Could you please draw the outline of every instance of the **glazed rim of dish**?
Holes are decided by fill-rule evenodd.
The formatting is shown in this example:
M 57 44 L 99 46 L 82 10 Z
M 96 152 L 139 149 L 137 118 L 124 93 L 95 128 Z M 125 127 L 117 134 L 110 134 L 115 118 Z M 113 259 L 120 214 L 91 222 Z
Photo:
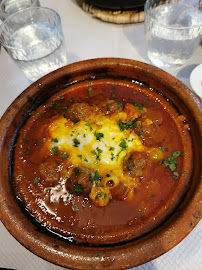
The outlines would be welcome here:
M 200 101 L 194 93 L 179 81 L 167 73 L 157 68 L 144 63 L 131 60 L 114 58 L 106 58 L 102 59 L 96 59 L 75 63 L 55 71 L 39 80 L 26 89 L 11 105 L 7 110 L 1 119 L 0 132 L 0 148 L 2 154 L 0 158 L 0 186 L 1 190 L 0 197 L 0 217 L 5 226 L 12 235 L 23 245 L 28 249 L 37 255 L 53 263 L 74 269 L 80 269 L 84 268 L 93 269 L 104 269 L 109 266 L 112 269 L 123 269 L 137 266 L 153 259 L 161 255 L 169 250 L 181 241 L 194 227 L 199 221 L 201 217 L 201 168 L 200 164 L 201 156 L 200 148 L 202 124 L 201 118 L 202 106 Z M 47 92 L 51 95 L 58 89 L 77 81 L 81 81 L 93 76 L 109 78 L 113 77 L 125 80 L 136 80 L 144 83 L 162 93 L 175 105 L 186 118 L 190 126 L 190 132 L 193 145 L 194 161 L 194 168 L 189 189 L 181 203 L 172 215 L 165 222 L 155 229 L 139 238 L 124 244 L 117 245 L 106 247 L 86 247 L 69 243 L 43 233 L 38 229 L 22 211 L 14 197 L 11 189 L 8 174 L 9 163 L 10 145 L 17 128 L 21 122 L 25 113 L 32 106 L 44 98 Z

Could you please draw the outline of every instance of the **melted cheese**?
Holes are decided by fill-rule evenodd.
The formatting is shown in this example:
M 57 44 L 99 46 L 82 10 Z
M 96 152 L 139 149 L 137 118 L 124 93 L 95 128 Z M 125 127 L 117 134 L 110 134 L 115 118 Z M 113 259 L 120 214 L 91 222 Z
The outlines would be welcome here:
M 84 121 L 80 121 L 74 124 L 63 117 L 61 117 L 54 121 L 49 127 L 50 140 L 47 141 L 46 146 L 50 151 L 56 146 L 60 152 L 66 153 L 70 158 L 71 161 L 74 166 L 85 166 L 94 170 L 98 170 L 101 174 L 109 170 L 120 170 L 122 158 L 129 152 L 134 151 L 143 151 L 144 147 L 139 138 L 135 133 L 128 130 L 121 131 L 117 123 L 120 118 L 124 119 L 125 113 L 120 113 L 123 115 L 113 114 L 112 116 L 96 115 Z M 54 142 L 55 138 L 57 142 Z

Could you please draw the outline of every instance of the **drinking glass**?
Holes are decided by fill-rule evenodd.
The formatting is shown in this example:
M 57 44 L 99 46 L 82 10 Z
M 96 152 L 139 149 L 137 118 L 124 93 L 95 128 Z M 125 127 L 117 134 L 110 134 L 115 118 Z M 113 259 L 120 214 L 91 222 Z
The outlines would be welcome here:
M 148 56 L 153 64 L 161 68 L 178 68 L 185 64 L 190 59 L 200 42 L 202 35 L 202 14 L 199 9 L 190 4 L 185 4 L 184 1 L 174 0 L 147 0 L 144 7 L 145 15 L 145 30 Z
M 66 51 L 60 16 L 57 12 L 51 9 L 43 7 L 38 7 L 21 10 L 11 15 L 4 21 L 0 27 L 0 42 L 11 57 L 18 66 L 31 81 L 35 81 L 39 78 L 48 73 L 63 66 L 67 63 Z
M 28 8 L 35 7 L 39 6 L 39 1 L 37 0 L 2 0 L 4 1 L 0 1 L 0 18 L 2 21 L 4 20 L 10 15 L 20 10 Z

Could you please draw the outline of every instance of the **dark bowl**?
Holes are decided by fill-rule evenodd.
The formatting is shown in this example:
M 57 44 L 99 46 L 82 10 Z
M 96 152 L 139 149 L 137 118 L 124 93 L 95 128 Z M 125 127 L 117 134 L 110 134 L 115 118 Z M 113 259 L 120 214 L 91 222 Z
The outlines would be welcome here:
M 202 155 L 201 149 L 202 125 L 202 103 L 194 93 L 174 77 L 163 71 L 157 68 L 147 64 L 131 60 L 114 58 L 103 59 L 95 59 L 72 64 L 55 71 L 43 77 L 26 89 L 10 106 L 4 114 L 0 122 L 0 149 L 1 153 L 0 160 L 0 216 L 1 220 L 9 232 L 24 246 L 32 252 L 46 260 L 61 266 L 73 269 L 125 269 L 137 266 L 147 262 L 163 254 L 175 246 L 187 236 L 200 220 L 202 211 L 201 165 Z M 141 82 L 161 93 L 165 98 L 170 100 L 174 105 L 185 117 L 189 124 L 192 143 L 193 160 L 194 168 L 191 172 L 189 188 L 183 189 L 183 193 L 180 197 L 180 202 L 172 213 L 159 225 L 152 230 L 126 243 L 107 246 L 85 246 L 68 242 L 46 233 L 33 223 L 29 216 L 23 212 L 14 195 L 9 176 L 10 172 L 9 170 L 11 147 L 10 142 L 12 142 L 18 128 L 23 119 L 25 114 L 29 109 L 38 104 L 41 100 L 72 83 L 94 77 L 102 77 L 110 79 L 126 81 L 136 81 Z
M 146 0 L 84 0 L 86 3 L 97 7 L 100 8 L 115 10 L 133 9 L 136 8 L 143 7 Z

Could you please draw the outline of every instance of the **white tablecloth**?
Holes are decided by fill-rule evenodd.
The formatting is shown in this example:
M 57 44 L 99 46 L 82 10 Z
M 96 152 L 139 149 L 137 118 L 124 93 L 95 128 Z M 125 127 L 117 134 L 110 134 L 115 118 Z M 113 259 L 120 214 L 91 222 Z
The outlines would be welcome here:
M 81 9 L 76 0 L 40 0 L 41 5 L 54 9 L 61 15 L 64 34 L 66 42 L 68 57 L 68 63 L 94 58 L 107 57 L 116 57 L 127 58 L 149 63 L 146 53 L 144 34 L 144 23 L 136 24 L 118 25 L 101 21 L 93 17 Z M 173 249 L 155 260 L 133 269 L 138 270 L 202 270 L 202 220 L 187 237 Z M 20 270 L 33 270 L 37 269 L 44 270 L 60 270 L 64 268 L 52 264 L 38 257 L 30 252 L 22 246 L 10 235 L 0 221 L 0 268 L 10 268 Z M 26 78 L 9 57 L 2 47 L 0 58 L 0 118 L 6 109 L 17 96 L 30 84 Z M 192 71 L 196 66 L 202 63 L 202 46 L 200 46 L 187 64 L 178 71 L 171 71 L 169 72 L 180 80 L 190 88 L 189 78 Z

